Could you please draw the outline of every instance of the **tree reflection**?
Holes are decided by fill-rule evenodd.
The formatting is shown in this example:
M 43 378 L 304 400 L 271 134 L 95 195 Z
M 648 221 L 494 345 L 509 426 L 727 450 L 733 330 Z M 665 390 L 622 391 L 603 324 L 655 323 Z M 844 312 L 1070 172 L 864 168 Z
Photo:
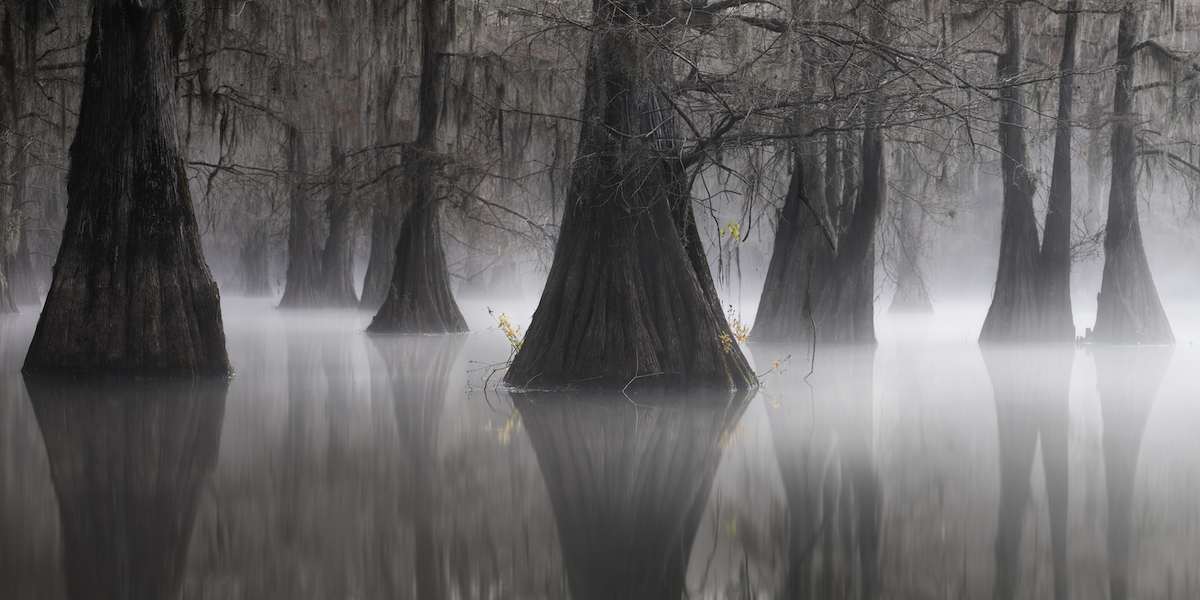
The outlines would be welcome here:
M 1103 451 L 1105 460 L 1108 507 L 1108 537 L 1110 600 L 1128 599 L 1130 550 L 1131 545 L 1133 490 L 1142 438 L 1151 409 L 1174 349 L 1170 346 L 1146 347 L 1114 347 L 1096 346 L 1091 351 L 1096 364 L 1098 389 L 1104 426 Z
M 374 346 L 382 357 L 391 383 L 393 407 L 403 458 L 399 479 L 413 526 L 414 561 L 416 597 L 425 600 L 439 600 L 447 597 L 447 555 L 437 531 L 439 491 L 438 434 L 447 391 L 453 378 L 453 367 L 466 341 L 466 336 L 376 336 L 370 336 Z
M 749 393 L 678 396 L 617 396 L 581 395 L 570 397 L 546 393 L 515 394 L 513 398 L 535 452 L 551 499 L 573 600 L 598 600 L 683 599 L 687 561 L 722 452 L 722 435 L 737 422 L 749 397 Z
M 789 369 L 778 381 L 791 397 L 770 419 L 772 436 L 788 508 L 788 554 L 781 598 L 790 599 L 852 597 L 856 580 L 860 598 L 875 598 L 878 589 L 879 487 L 872 449 L 872 423 L 874 346 L 829 346 L 820 347 L 812 373 L 805 367 Z M 804 356 L 805 348 L 773 350 L 767 356 L 787 352 L 794 356 Z
M 48 454 L 61 521 L 68 591 L 71 598 L 94 600 L 161 600 L 179 595 L 188 546 L 195 519 L 200 488 L 216 463 L 228 381 L 159 381 L 128 383 L 27 378 L 26 383 Z
M 995 550 L 996 572 L 994 591 L 997 600 L 1007 600 L 1014 597 L 1019 579 L 1019 555 L 1027 502 L 1030 495 L 1033 463 L 1039 439 L 1041 444 L 1048 502 L 1054 575 L 1054 592 L 1056 600 L 1067 600 L 1069 596 L 1067 544 L 1068 458 L 1067 454 L 1069 389 L 1075 350 L 1074 345 L 1014 346 L 987 344 L 980 347 L 993 388 L 998 427 L 1000 463 L 1000 498 Z

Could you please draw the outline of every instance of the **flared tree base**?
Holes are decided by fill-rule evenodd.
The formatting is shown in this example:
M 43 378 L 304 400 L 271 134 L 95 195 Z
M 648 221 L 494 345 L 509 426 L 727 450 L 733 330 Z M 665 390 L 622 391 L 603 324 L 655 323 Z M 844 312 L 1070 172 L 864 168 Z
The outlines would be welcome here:
M 392 281 L 383 305 L 367 329 L 368 333 L 409 333 L 430 334 L 463 333 L 469 329 L 452 294 L 444 253 L 441 246 L 437 204 L 426 200 L 413 208 L 404 220 L 400 230 Z

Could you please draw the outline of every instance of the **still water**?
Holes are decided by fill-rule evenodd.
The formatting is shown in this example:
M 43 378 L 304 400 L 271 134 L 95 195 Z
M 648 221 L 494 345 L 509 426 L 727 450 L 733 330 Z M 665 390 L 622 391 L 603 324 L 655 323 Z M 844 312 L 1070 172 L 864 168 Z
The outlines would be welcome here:
M 671 396 L 517 395 L 496 388 L 509 347 L 481 304 L 463 303 L 475 333 L 453 337 L 367 336 L 368 315 L 352 311 L 278 311 L 264 301 L 225 300 L 229 353 L 238 375 L 228 384 L 157 382 L 129 385 L 26 381 L 18 374 L 37 316 L 0 317 L 0 598 L 388 599 L 965 598 L 1200 598 L 1200 415 L 1200 350 L 1186 343 L 1174 348 L 983 348 L 974 343 L 972 317 L 881 319 L 878 349 L 746 346 L 760 373 L 788 356 L 755 394 Z

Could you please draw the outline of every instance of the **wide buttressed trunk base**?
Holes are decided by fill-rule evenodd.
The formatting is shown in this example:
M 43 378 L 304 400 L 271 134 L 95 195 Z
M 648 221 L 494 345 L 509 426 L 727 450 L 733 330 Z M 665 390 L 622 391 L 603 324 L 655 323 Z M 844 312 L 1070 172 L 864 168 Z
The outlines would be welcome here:
M 597 32 L 590 45 L 583 108 L 583 125 L 554 260 L 538 307 L 521 348 L 505 376 L 506 384 L 530 389 L 747 389 L 758 383 L 723 318 L 691 214 L 690 181 L 679 162 L 674 117 L 658 86 L 669 77 L 665 59 L 657 48 L 635 48 L 641 41 L 611 24 L 642 8 L 609 3 L 597 7 Z
M 1158 295 L 1142 245 L 1140 231 L 1127 236 L 1126 242 L 1106 251 L 1106 257 L 1101 289 L 1098 299 L 1097 317 L 1091 340 L 1101 343 L 1159 345 L 1170 345 L 1175 343 L 1175 338 Z
M 75 600 L 159 600 L 178 597 L 184 577 L 187 553 L 203 484 L 216 463 L 228 384 L 225 380 L 138 382 L 134 383 L 63 380 L 33 377 L 25 380 L 46 448 L 60 517 L 68 596 Z
M 677 395 L 639 394 L 636 407 L 621 396 L 587 394 L 573 398 L 551 393 L 514 394 L 513 401 L 533 448 L 550 497 L 571 595 L 576 600 L 678 600 L 685 597 L 687 564 L 723 450 L 722 439 L 738 421 L 753 392 Z
M 787 198 L 781 211 L 772 253 L 751 338 L 756 342 L 797 342 L 812 338 L 815 322 L 812 313 L 815 301 L 811 296 L 813 288 L 819 289 L 832 262 L 833 252 L 824 236 L 809 205 L 804 199 L 804 175 L 801 161 L 796 159 Z
M 71 165 L 68 180 L 68 214 L 51 287 L 23 368 L 29 374 L 171 376 L 228 375 L 230 371 L 225 345 L 218 290 L 205 263 L 177 136 L 173 101 L 172 34 L 179 35 L 176 7 L 162 0 L 145 0 L 140 4 L 97 0 L 92 9 L 92 33 L 88 44 L 79 123 L 71 150 Z
M 394 270 L 387 297 L 366 331 L 373 333 L 415 333 L 434 334 L 467 332 L 469 329 L 453 296 L 441 241 L 438 206 L 432 199 L 432 182 L 427 182 L 417 203 L 406 216 L 402 224 L 396 249 Z

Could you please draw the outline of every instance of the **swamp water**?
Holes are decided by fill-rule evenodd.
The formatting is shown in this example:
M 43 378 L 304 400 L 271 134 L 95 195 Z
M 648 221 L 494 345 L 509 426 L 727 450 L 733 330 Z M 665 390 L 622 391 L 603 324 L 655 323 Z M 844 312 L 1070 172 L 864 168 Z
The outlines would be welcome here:
M 459 337 L 367 336 L 370 315 L 351 311 L 278 311 L 268 301 L 225 300 L 228 352 L 238 375 L 227 384 L 25 382 L 19 372 L 37 315 L 0 317 L 0 599 L 105 598 L 420 598 L 978 598 L 1200 598 L 1200 402 L 1200 349 L 1185 342 L 1176 348 L 983 348 L 972 342 L 983 309 L 971 308 L 965 326 L 943 328 L 949 317 L 880 319 L 878 349 L 817 348 L 748 344 L 759 372 L 790 355 L 754 394 L 673 396 L 514 394 L 495 388 L 510 347 L 481 303 L 462 304 L 474 333 Z

